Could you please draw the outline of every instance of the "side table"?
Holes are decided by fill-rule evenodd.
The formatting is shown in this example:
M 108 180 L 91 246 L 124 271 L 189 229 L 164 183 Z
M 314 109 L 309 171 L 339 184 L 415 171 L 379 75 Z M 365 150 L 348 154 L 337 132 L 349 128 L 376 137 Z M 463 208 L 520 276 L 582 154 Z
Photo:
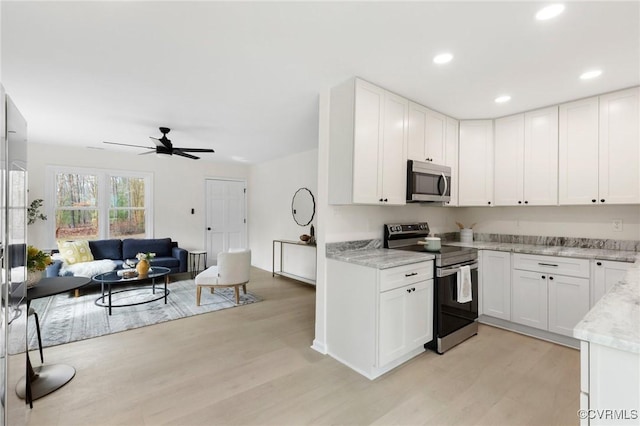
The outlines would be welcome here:
M 206 269 L 207 263 L 207 251 L 203 250 L 194 250 L 189 252 L 189 262 L 191 266 L 191 278 L 193 279 L 200 272 Z M 204 260 L 202 269 L 201 266 L 201 261 Z

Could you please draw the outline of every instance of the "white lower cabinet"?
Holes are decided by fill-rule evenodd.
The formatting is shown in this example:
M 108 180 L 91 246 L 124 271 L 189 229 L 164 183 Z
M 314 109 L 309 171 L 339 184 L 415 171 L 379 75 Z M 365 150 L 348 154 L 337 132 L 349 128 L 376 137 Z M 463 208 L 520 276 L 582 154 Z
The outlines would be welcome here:
M 505 252 L 486 250 L 480 252 L 480 258 L 482 297 L 482 314 L 510 321 L 511 315 L 511 252 Z
M 481 259 L 480 270 L 481 277 L 483 316 L 489 324 L 497 322 L 488 317 L 500 319 L 501 325 L 515 330 L 527 332 L 524 328 L 514 325 L 518 324 L 544 331 L 547 334 L 539 334 L 540 337 L 553 339 L 553 333 L 573 338 L 573 329 L 589 310 L 591 306 L 590 260 L 549 256 L 482 250 L 480 254 Z M 599 261 L 602 276 L 607 271 L 611 280 L 617 282 L 611 269 L 607 269 L 610 263 L 617 264 L 623 262 L 611 262 Z M 565 338 L 558 337 L 558 341 L 566 342 Z
M 517 254 L 513 254 L 512 306 L 512 322 L 572 337 L 574 328 L 590 309 L 589 261 L 584 259 L 578 259 L 548 256 Z
M 580 425 L 635 425 L 639 424 L 640 406 L 640 354 L 599 344 L 592 342 L 582 341 L 580 346 L 581 356 L 580 410 L 589 410 L 585 419 L 580 421 Z
M 596 259 L 594 265 L 592 299 L 591 306 L 595 305 L 615 284 L 621 281 L 632 264 L 624 262 L 600 260 Z
M 589 296 L 589 279 L 556 275 L 548 277 L 548 331 L 573 337 L 573 329 L 587 313 L 590 309 Z
M 334 358 L 370 379 L 374 379 L 424 351 L 424 345 L 433 339 L 433 261 L 427 261 L 386 269 L 377 269 L 327 258 L 327 296 L 326 300 L 327 318 L 327 352 Z
M 414 348 L 419 347 L 432 340 L 433 331 L 432 322 L 424 313 L 432 310 L 433 302 L 433 279 L 380 293 L 380 319 L 378 355 L 379 365 L 384 365 L 395 360 Z
M 548 306 L 547 281 L 546 276 L 537 272 L 513 270 L 512 293 L 512 321 L 521 324 L 540 329 L 546 330 L 548 326 Z

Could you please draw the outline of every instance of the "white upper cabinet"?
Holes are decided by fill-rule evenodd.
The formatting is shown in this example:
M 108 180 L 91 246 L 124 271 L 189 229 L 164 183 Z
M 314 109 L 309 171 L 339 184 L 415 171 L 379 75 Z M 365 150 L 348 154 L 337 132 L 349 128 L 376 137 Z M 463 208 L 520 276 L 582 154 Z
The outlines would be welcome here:
M 557 106 L 507 117 L 495 120 L 495 153 L 494 200 L 496 205 L 510 206 L 517 205 L 557 205 L 557 158 L 558 136 L 558 111 Z
M 599 116 L 599 102 L 598 97 L 594 97 L 560 105 L 559 110 L 559 204 L 591 204 L 599 202 L 598 185 L 599 152 L 598 154 L 599 128 L 598 122 Z
M 354 79 L 332 89 L 330 107 L 329 194 L 329 203 L 334 204 L 405 204 L 406 198 L 407 129 L 408 100 L 360 79 Z
M 524 196 L 523 203 L 530 205 L 557 205 L 558 199 L 558 106 L 543 109 L 525 113 L 524 173 Z
M 450 201 L 445 203 L 447 205 L 454 206 L 458 206 L 458 154 L 459 132 L 459 121 L 447 116 L 446 121 L 445 146 L 445 165 L 451 167 L 451 178 L 452 182 L 450 190 Z
M 623 204 L 640 203 L 640 110 L 639 105 L 640 87 L 629 89 L 600 96 L 599 161 L 599 201 L 608 204 Z
M 446 121 L 447 117 L 441 114 L 413 102 L 409 102 L 408 133 L 408 158 L 413 160 L 433 162 L 437 164 L 444 164 L 445 160 L 445 147 Z
M 468 121 L 460 121 L 459 134 L 458 205 L 463 206 L 483 206 L 492 205 L 493 197 L 493 120 L 470 120 Z
M 559 203 L 571 205 L 598 204 L 633 204 L 640 203 L 640 137 L 639 87 L 561 105 L 559 115 L 560 122 L 559 149 Z
M 525 128 L 525 114 L 513 115 L 495 120 L 495 138 L 494 197 L 495 205 L 505 205 L 509 206 L 522 204 L 524 199 L 524 150 Z

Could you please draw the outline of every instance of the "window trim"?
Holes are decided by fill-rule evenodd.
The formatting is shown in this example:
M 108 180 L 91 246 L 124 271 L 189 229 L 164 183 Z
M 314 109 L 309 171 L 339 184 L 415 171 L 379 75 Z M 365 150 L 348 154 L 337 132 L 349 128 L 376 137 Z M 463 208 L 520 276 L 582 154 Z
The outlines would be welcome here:
M 115 176 L 141 178 L 144 180 L 145 190 L 145 238 L 153 238 L 154 228 L 153 173 L 112 169 L 89 168 L 66 166 L 46 166 L 45 207 L 47 216 L 53 219 L 47 221 L 47 235 L 46 239 L 51 247 L 56 247 L 55 227 L 56 195 L 55 181 L 57 173 L 87 174 L 97 176 L 98 193 L 97 206 L 88 207 L 84 209 L 98 210 L 99 224 L 99 238 L 108 238 L 109 224 L 109 214 L 111 207 L 109 177 Z M 82 206 L 76 209 L 83 210 Z

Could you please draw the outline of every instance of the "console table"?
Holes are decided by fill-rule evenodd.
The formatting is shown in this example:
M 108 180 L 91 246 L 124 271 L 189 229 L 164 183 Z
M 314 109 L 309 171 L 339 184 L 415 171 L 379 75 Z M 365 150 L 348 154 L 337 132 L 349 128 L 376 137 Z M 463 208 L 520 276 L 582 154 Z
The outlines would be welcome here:
M 272 277 L 277 275 L 282 276 L 306 283 L 314 285 L 316 284 L 315 276 L 317 272 L 317 265 L 315 253 L 316 249 L 316 244 L 308 244 L 300 241 L 284 240 L 273 240 L 272 247 Z M 284 271 L 283 268 L 283 247 L 286 245 L 291 245 L 312 248 L 314 252 L 313 260 L 314 264 L 314 279 L 304 277 Z M 276 246 L 279 245 L 279 270 L 276 271 Z

